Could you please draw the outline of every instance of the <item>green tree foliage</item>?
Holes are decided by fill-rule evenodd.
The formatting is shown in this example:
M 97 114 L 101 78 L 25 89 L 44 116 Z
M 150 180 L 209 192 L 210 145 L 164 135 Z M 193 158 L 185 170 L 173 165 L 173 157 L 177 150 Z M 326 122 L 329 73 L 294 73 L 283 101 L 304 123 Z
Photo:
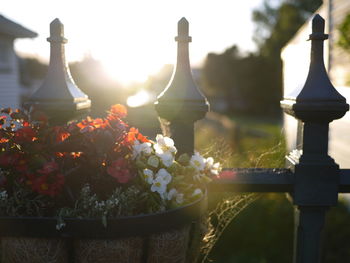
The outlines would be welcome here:
M 269 0 L 265 0 L 261 8 L 253 11 L 252 18 L 256 25 L 256 32 L 254 39 L 258 44 L 260 54 L 269 57 L 279 56 L 281 50 L 293 36 L 309 16 L 322 4 L 322 0 L 291 0 L 279 1 L 280 4 L 273 6 Z M 258 32 L 265 32 L 265 35 Z
M 273 114 L 278 107 L 278 102 L 281 92 L 275 92 L 276 79 L 270 77 L 276 69 L 263 57 L 252 53 L 246 56 L 240 55 L 236 46 L 231 47 L 222 54 L 209 54 L 203 70 L 204 72 L 206 90 L 209 97 L 219 95 L 225 100 L 230 112 L 239 112 L 257 114 L 264 110 L 264 114 Z
M 282 93 L 282 63 L 280 57 L 281 50 L 293 36 L 305 21 L 317 7 L 321 5 L 322 0 L 287 0 L 273 1 L 265 0 L 260 8 L 253 12 L 252 18 L 256 25 L 256 29 L 254 39 L 258 47 L 256 54 L 248 53 L 250 54 L 241 55 L 236 45 L 233 46 L 221 54 L 208 54 L 204 67 L 203 82 L 202 86 L 210 96 L 224 98 L 228 107 L 228 112 L 240 112 L 258 115 L 259 114 L 268 114 L 272 115 L 279 112 L 279 103 Z
M 348 14 L 338 28 L 339 34 L 339 39 L 337 43 L 340 47 L 344 49 L 345 51 L 350 52 L 350 14 Z
M 30 86 L 33 79 L 42 79 L 44 78 L 47 71 L 48 65 L 42 62 L 35 58 L 19 58 L 18 61 L 19 68 L 20 82 L 23 86 L 24 87 Z

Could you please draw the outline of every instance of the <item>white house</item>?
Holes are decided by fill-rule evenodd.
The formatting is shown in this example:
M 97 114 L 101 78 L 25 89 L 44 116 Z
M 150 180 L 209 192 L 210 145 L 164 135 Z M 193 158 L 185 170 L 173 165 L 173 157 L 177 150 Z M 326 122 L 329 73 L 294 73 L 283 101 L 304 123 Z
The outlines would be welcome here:
M 21 89 L 19 80 L 18 59 L 14 50 L 14 43 L 15 39 L 20 38 L 34 38 L 38 34 L 0 15 L 0 108 L 7 107 L 11 107 L 16 108 L 20 106 L 20 99 Z
M 322 5 L 316 12 L 322 16 L 326 21 L 326 26 L 325 30 L 329 35 L 329 39 L 324 42 L 324 54 L 325 62 L 331 81 L 337 90 L 346 98 L 350 105 L 350 54 L 342 50 L 337 44 L 339 34 L 338 29 L 339 26 L 350 11 L 350 0 L 325 0 Z M 281 55 L 283 62 L 284 94 L 288 95 L 294 90 L 301 90 L 305 82 L 308 71 L 310 59 L 310 51 L 311 43 L 307 40 L 311 31 L 311 17 L 300 29 L 297 33 L 282 50 Z M 350 168 L 350 113 L 348 112 L 341 120 L 337 120 L 331 123 L 330 128 L 330 138 L 329 153 L 342 168 Z M 296 137 L 297 121 L 292 117 L 285 115 L 284 124 L 288 149 L 290 150 L 296 147 Z

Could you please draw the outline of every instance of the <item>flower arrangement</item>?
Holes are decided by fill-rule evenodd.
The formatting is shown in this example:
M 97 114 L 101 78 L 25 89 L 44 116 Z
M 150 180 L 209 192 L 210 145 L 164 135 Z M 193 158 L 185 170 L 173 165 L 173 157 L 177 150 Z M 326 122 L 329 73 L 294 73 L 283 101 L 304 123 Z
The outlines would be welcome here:
M 0 216 L 21 216 L 54 217 L 62 219 L 66 217 L 87 218 L 102 218 L 102 222 L 106 223 L 106 218 L 159 212 L 185 205 L 200 198 L 210 177 L 219 173 L 220 163 L 214 163 L 213 157 L 205 158 L 198 153 L 191 156 L 184 154 L 176 158 L 176 148 L 172 139 L 158 134 L 154 142 L 144 136 L 135 128 L 130 126 L 123 120 L 127 114 L 126 108 L 119 104 L 111 107 L 106 117 L 93 119 L 89 117 L 60 126 L 49 126 L 46 115 L 38 111 L 27 112 L 18 110 L 2 109 L 0 116 Z M 65 225 L 61 219 L 57 227 L 60 228 Z

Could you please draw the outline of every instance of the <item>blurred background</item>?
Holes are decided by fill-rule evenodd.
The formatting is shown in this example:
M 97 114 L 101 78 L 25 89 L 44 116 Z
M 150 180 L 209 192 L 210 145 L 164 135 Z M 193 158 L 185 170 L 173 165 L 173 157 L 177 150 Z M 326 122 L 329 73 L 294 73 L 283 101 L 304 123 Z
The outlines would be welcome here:
M 316 10 L 325 10 L 342 1 L 302 0 L 261 0 L 239 1 L 222 0 L 212 1 L 162 1 L 158 0 L 140 1 L 47 1 L 41 0 L 25 1 L 13 0 L 2 3 L 0 22 L 0 71 L 1 107 L 20 107 L 32 93 L 40 86 L 47 71 L 49 55 L 49 44 L 45 40 L 49 35 L 49 23 L 57 16 L 65 26 L 65 34 L 69 41 L 66 45 L 66 55 L 72 76 L 79 88 L 87 94 L 92 101 L 91 117 L 101 116 L 115 103 L 127 104 L 129 112 L 128 122 L 138 127 L 143 133 L 151 138 L 161 132 L 153 103 L 170 80 L 176 55 L 176 45 L 175 41 L 177 21 L 185 15 L 190 24 L 190 34 L 193 38 L 190 48 L 190 57 L 194 79 L 211 104 L 211 111 L 204 120 L 198 122 L 196 128 L 196 149 L 218 159 L 227 167 L 283 167 L 288 146 L 283 128 L 283 116 L 279 106 L 283 91 L 283 72 L 281 52 L 296 35 L 298 31 Z M 261 197 L 242 212 L 232 221 L 209 255 L 210 262 L 259 263 L 292 262 L 293 244 L 293 206 L 284 194 L 268 194 Z M 328 214 L 324 248 L 324 262 L 350 262 L 350 228 L 346 223 L 350 222 L 349 201 L 343 201 Z M 341 21 L 335 31 L 343 25 L 345 36 L 350 36 L 350 21 L 346 24 L 350 11 L 350 4 L 343 5 Z M 340 30 L 339 41 L 333 41 L 349 58 L 350 40 L 345 37 L 342 41 Z M 293 54 L 306 70 L 309 49 L 305 49 L 307 58 L 297 53 Z M 289 78 L 297 78 L 292 69 L 288 74 Z M 298 65 L 293 65 L 296 72 Z

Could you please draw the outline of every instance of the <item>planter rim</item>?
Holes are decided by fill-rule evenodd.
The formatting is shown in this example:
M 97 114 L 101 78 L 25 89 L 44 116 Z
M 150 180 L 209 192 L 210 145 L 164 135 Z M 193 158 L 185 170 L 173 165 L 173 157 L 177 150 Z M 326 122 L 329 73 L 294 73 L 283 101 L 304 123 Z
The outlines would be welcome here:
M 125 216 L 112 219 L 107 219 L 107 227 L 103 226 L 101 218 L 91 219 L 65 218 L 64 221 L 66 225 L 60 230 L 56 230 L 57 221 L 57 217 L 0 217 L 0 237 L 21 237 L 44 238 L 87 238 L 108 239 L 124 237 L 147 236 L 153 234 L 172 230 L 193 222 L 203 215 L 207 208 L 206 197 L 206 192 L 199 200 L 181 207 L 161 212 L 150 214 L 144 214 L 132 216 Z

